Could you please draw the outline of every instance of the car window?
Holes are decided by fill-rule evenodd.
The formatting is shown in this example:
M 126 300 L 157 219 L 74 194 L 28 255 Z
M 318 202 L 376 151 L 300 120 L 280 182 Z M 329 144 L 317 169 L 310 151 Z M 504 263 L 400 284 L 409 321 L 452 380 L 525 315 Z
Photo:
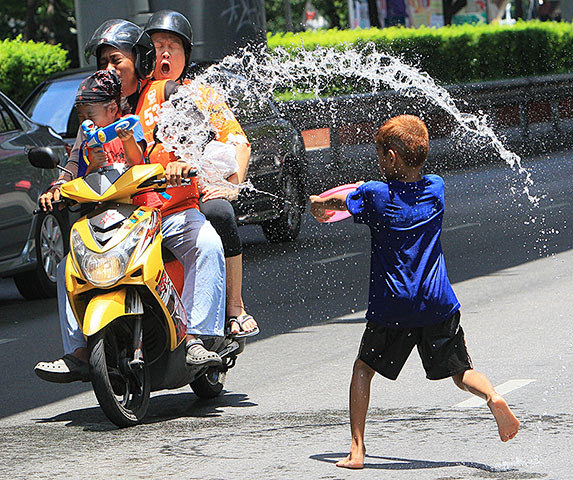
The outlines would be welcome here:
M 276 116 L 276 113 L 268 99 L 262 98 L 255 98 L 244 95 L 238 94 L 235 91 L 230 95 L 229 106 L 241 124 L 246 123 L 250 123 L 264 121 Z
M 76 92 L 83 78 L 81 78 L 65 79 L 52 82 L 45 85 L 35 93 L 35 95 L 26 105 L 25 110 L 29 117 L 36 122 L 42 124 L 50 126 L 55 131 L 64 137 L 75 136 L 76 132 L 69 129 L 78 123 L 71 116 L 76 116 L 75 109 L 72 113 Z
M 69 117 L 66 132 L 66 137 L 76 137 L 77 133 L 80 126 L 77 110 L 78 109 L 74 106 Z
M 18 127 L 5 107 L 1 102 L 0 105 L 0 133 L 11 131 L 18 129 Z

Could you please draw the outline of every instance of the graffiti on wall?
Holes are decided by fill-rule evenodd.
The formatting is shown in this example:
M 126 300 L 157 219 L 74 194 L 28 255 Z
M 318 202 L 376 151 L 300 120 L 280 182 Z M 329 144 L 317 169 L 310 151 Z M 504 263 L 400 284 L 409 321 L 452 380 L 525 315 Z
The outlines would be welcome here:
M 253 26 L 253 24 L 260 25 L 264 25 L 264 16 L 263 5 L 260 0 L 229 0 L 227 8 L 221 12 L 222 17 L 226 18 L 229 25 L 235 25 L 235 31 L 238 32 L 245 27 Z

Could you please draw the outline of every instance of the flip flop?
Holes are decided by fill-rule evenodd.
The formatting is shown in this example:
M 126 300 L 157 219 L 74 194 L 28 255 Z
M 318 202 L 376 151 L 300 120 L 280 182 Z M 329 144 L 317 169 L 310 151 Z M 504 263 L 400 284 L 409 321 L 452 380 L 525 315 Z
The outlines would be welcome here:
M 244 338 L 253 336 L 259 334 L 260 330 L 258 326 L 250 330 L 246 331 L 243 328 L 243 324 L 248 321 L 255 319 L 251 315 L 247 314 L 243 314 L 237 317 L 230 317 L 229 324 L 234 322 L 238 324 L 240 328 L 240 332 L 232 335 L 236 338 Z

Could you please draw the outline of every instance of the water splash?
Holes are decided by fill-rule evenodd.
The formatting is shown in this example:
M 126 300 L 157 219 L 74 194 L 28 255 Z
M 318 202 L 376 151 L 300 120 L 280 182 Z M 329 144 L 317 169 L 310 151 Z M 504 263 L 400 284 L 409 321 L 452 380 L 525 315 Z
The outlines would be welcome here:
M 208 156 L 213 150 L 208 148 L 208 144 L 215 138 L 217 133 L 209 119 L 213 103 L 204 100 L 209 97 L 222 99 L 228 102 L 232 99 L 227 91 L 221 88 L 221 82 L 206 81 L 205 76 L 199 76 L 188 84 L 180 86 L 177 92 L 172 95 L 169 100 L 163 103 L 160 113 L 160 119 L 156 135 L 166 150 L 172 152 L 195 168 L 197 172 L 197 177 L 201 188 L 208 186 L 216 188 L 227 198 L 231 199 L 235 198 L 240 190 L 244 188 L 256 194 L 263 194 L 290 204 L 277 195 L 257 189 L 248 180 L 239 185 L 227 181 L 228 174 L 222 166 L 221 162 Z M 208 83 L 212 88 L 204 88 Z
M 386 53 L 378 51 L 374 44 L 368 44 L 361 50 L 349 49 L 319 48 L 309 51 L 302 48 L 291 51 L 278 48 L 272 52 L 245 50 L 239 55 L 226 57 L 218 64 L 211 66 L 202 74 L 197 76 L 190 85 L 182 88 L 169 102 L 165 102 L 160 114 L 160 137 L 166 146 L 198 168 L 199 178 L 205 180 L 210 161 L 202 155 L 199 145 L 205 140 L 198 130 L 209 128 L 208 123 L 193 124 L 193 116 L 189 116 L 190 102 L 199 95 L 203 85 L 210 85 L 235 109 L 248 109 L 250 105 L 256 106 L 275 93 L 286 89 L 310 92 L 317 98 L 329 89 L 333 81 L 358 82 L 372 92 L 389 89 L 407 97 L 420 97 L 444 110 L 457 122 L 458 130 L 471 139 L 492 147 L 497 153 L 520 177 L 521 191 L 534 206 L 538 206 L 540 198 L 530 193 L 533 182 L 530 172 L 522 166 L 521 157 L 505 148 L 490 126 L 485 115 L 478 116 L 460 111 L 447 90 L 440 86 L 426 73 Z M 198 138 L 194 144 L 185 143 L 191 136 Z M 219 183 L 224 184 L 224 180 L 219 177 Z

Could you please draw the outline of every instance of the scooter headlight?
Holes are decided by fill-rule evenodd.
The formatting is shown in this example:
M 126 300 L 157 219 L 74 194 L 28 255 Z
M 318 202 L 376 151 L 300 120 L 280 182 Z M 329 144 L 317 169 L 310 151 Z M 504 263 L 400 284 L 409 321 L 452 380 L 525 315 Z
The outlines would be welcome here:
M 71 236 L 73 251 L 76 263 L 82 273 L 89 282 L 97 286 L 104 287 L 112 285 L 124 275 L 132 255 L 139 242 L 146 232 L 150 220 L 145 220 L 138 225 L 121 243 L 106 252 L 100 253 L 94 252 L 86 247 L 79 233 L 74 229 Z

